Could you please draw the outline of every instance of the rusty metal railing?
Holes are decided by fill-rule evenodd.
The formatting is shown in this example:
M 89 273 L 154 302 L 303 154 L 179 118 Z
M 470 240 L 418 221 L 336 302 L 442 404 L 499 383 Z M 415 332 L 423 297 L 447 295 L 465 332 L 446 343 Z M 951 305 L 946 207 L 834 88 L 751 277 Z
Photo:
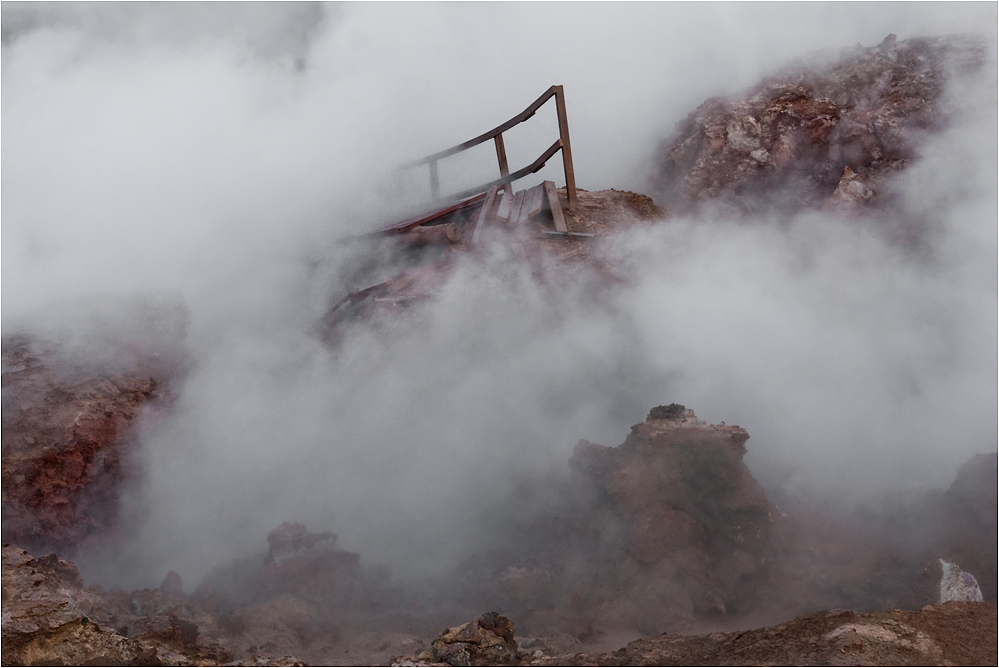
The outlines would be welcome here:
M 451 201 L 466 198 L 486 191 L 495 186 L 505 186 L 510 190 L 509 184 L 532 173 L 539 171 L 556 152 L 561 151 L 569 206 L 574 206 L 576 202 L 576 190 L 563 89 L 562 85 L 553 85 L 543 94 L 522 112 L 495 128 L 477 137 L 448 149 L 403 165 L 401 169 L 413 168 L 425 164 L 429 166 L 431 193 L 434 199 Z M 559 138 L 532 163 L 510 174 L 502 133 L 531 118 L 551 97 L 555 97 L 559 131 Z M 489 140 L 494 141 L 501 178 L 441 198 L 438 170 L 438 161 L 471 148 Z

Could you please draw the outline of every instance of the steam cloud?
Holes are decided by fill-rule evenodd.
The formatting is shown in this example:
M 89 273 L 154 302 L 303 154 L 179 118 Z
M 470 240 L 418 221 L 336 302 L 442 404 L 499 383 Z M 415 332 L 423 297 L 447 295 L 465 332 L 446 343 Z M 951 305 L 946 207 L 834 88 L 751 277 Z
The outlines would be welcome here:
M 125 502 L 132 532 L 111 552 L 80 561 L 86 576 L 127 586 L 153 586 L 171 568 L 193 583 L 219 563 L 260 549 L 266 532 L 285 519 L 339 533 L 342 545 L 409 576 L 439 573 L 496 538 L 481 519 L 499 507 L 528 514 L 550 502 L 539 482 L 565 475 L 572 446 L 580 437 L 613 445 L 655 404 L 680 400 L 709 420 L 740 424 L 751 433 L 749 466 L 768 488 L 843 502 L 914 486 L 945 485 L 968 455 L 996 449 L 996 7 L 991 4 L 778 4 L 270 5 L 3 5 L 3 309 L 5 334 L 51 303 L 80 304 L 93 297 L 171 290 L 181 294 L 191 313 L 187 345 L 196 361 L 170 417 L 147 429 L 142 449 L 147 479 Z M 932 223 L 930 251 L 916 258 L 881 240 L 875 222 L 806 214 L 789 221 L 673 220 L 621 241 L 612 251 L 633 281 L 600 307 L 568 288 L 558 299 L 510 263 L 465 264 L 432 304 L 379 327 L 359 327 L 332 353 L 311 332 L 329 300 L 359 286 L 344 282 L 358 254 L 344 239 L 389 221 L 393 213 L 414 204 L 384 188 L 387 168 L 471 137 L 514 114 L 553 82 L 566 85 L 577 178 L 585 189 L 640 188 L 656 141 L 708 96 L 736 93 L 803 53 L 927 34 L 979 31 L 991 25 L 988 71 L 948 91 L 956 120 L 897 181 L 901 214 Z M 551 142 L 553 121 L 542 113 L 508 143 L 512 163 L 523 164 Z M 488 154 L 445 176 L 474 182 L 490 178 Z M 510 506 L 512 490 L 536 490 Z M 554 167 L 538 176 L 560 180 Z

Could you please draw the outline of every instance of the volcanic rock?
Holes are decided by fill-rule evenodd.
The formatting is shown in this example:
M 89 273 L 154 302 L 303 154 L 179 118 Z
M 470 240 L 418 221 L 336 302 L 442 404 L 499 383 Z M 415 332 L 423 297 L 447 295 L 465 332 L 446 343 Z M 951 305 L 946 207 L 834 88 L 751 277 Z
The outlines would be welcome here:
M 375 660 L 387 660 L 413 647 L 413 637 L 376 622 L 383 638 L 393 638 L 392 642 L 374 642 L 370 637 L 370 625 L 354 625 L 358 619 L 370 620 L 388 614 L 391 605 L 397 602 L 398 592 L 377 569 L 362 567 L 360 555 L 335 548 L 336 535 L 331 532 L 311 532 L 302 524 L 284 522 L 268 534 L 268 552 L 239 559 L 216 568 L 190 598 L 213 619 L 213 633 L 219 634 L 232 654 L 243 657 L 294 655 L 311 663 L 370 663 Z M 427 645 L 417 641 L 421 649 Z
M 174 614 L 164 614 L 148 604 L 148 589 L 144 606 L 140 597 L 119 592 L 109 595 L 98 588 L 84 588 L 75 565 L 54 555 L 36 558 L 16 546 L 4 545 L 2 549 L 3 661 L 4 665 L 139 665 L 216 664 L 228 660 L 229 654 L 217 644 L 199 642 L 199 624 L 189 619 L 181 619 Z M 170 609 L 193 617 L 194 611 L 175 605 Z
M 183 370 L 186 360 L 183 344 L 188 316 L 183 301 L 172 297 L 137 297 L 119 300 L 105 299 L 41 311 L 12 325 L 2 344 L 2 486 L 3 540 L 37 551 L 56 550 L 64 553 L 85 539 L 112 527 L 117 520 L 119 495 L 125 483 L 138 477 L 133 455 L 137 444 L 140 419 L 156 401 L 163 406 L 170 397 L 166 383 Z
M 891 34 L 877 48 L 855 47 L 830 64 L 808 63 L 761 82 L 743 98 L 711 98 L 696 109 L 659 148 L 649 190 L 674 211 L 686 211 L 710 199 L 741 213 L 774 210 L 786 212 L 823 204 L 846 209 L 878 203 L 891 176 L 917 157 L 922 137 L 947 125 L 947 114 L 943 102 L 944 87 L 951 77 L 980 69 L 988 52 L 983 38 L 967 35 L 899 41 Z
M 37 357 L 20 347 L 8 347 L 5 341 L 3 352 L 3 540 L 36 547 L 66 549 L 115 522 L 117 497 L 121 485 L 130 475 L 129 456 L 135 445 L 133 425 L 145 404 L 157 395 L 157 379 L 141 375 L 99 375 L 67 383 L 62 381 Z
M 439 635 L 419 658 L 424 661 L 456 666 L 516 665 L 518 657 L 513 625 L 509 619 L 494 612 L 489 612 L 481 616 L 478 620 L 447 629 Z
M 742 460 L 749 434 L 739 426 L 709 425 L 683 406 L 673 404 L 653 408 L 645 422 L 634 427 L 625 442 L 617 448 L 609 448 L 582 441 L 577 445 L 571 464 L 594 479 L 612 498 L 627 527 L 627 553 L 642 564 L 653 565 L 664 560 L 683 559 L 682 554 L 690 550 L 711 556 L 721 570 L 739 577 L 751 576 L 767 559 L 767 546 L 774 509 Z
M 291 594 L 302 600 L 320 602 L 335 600 L 343 605 L 357 598 L 355 588 L 360 555 L 334 548 L 336 537 L 332 532 L 310 533 L 304 525 L 284 522 L 267 536 L 270 549 L 268 558 L 258 576 L 258 585 L 262 594 L 271 595 L 281 593 Z
M 940 559 L 943 574 L 940 583 L 940 603 L 945 603 L 949 601 L 966 601 L 979 602 L 983 601 L 982 593 L 976 579 L 969 573 L 963 571 L 955 564 Z

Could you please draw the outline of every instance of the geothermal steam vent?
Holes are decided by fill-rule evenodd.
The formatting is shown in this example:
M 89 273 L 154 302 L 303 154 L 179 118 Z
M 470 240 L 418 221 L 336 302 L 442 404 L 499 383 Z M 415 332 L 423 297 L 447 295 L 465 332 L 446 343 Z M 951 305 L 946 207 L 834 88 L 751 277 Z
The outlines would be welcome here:
M 530 6 L 137 3 L 53 5 L 3 2 L 4 217 L 2 663 L 11 665 L 997 665 L 996 224 L 996 6 L 992 4 L 691 6 L 656 3 Z M 901 33 L 944 26 L 963 34 L 921 37 Z M 534 79 L 539 64 L 568 85 Z

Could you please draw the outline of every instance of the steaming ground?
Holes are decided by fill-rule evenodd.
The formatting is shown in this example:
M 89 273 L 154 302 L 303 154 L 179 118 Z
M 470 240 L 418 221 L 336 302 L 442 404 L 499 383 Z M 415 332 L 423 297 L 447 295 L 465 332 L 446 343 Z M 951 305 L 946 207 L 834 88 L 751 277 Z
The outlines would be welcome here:
M 537 514 L 551 508 L 571 450 L 579 437 L 613 446 L 656 404 L 682 401 L 707 420 L 741 424 L 750 434 L 748 463 L 769 490 L 849 505 L 905 488 L 946 485 L 968 455 L 996 449 L 996 70 L 952 93 L 955 126 L 926 145 L 923 160 L 901 176 L 899 216 L 918 217 L 932 228 L 922 252 L 903 251 L 877 235 L 877 221 L 807 214 L 791 220 L 674 219 L 618 243 L 610 254 L 634 281 L 600 305 L 582 294 L 545 290 L 498 251 L 486 266 L 466 264 L 433 302 L 394 321 L 356 327 L 335 352 L 321 347 L 311 328 L 328 303 L 356 286 L 344 282 L 362 252 L 344 237 L 372 228 L 406 205 L 383 190 L 384 168 L 474 135 L 517 112 L 553 82 L 566 85 L 577 175 L 583 188 L 625 188 L 639 182 L 653 143 L 707 96 L 737 92 L 789 59 L 815 49 L 878 43 L 890 31 L 900 38 L 996 25 L 995 5 L 719 6 L 383 6 L 234 8 L 224 22 L 199 5 L 179 5 L 169 29 L 154 28 L 163 9 L 36 8 L 4 2 L 3 92 L 4 334 L 37 309 L 89 295 L 177 290 L 190 310 L 189 349 L 196 363 L 180 388 L 174 416 L 151 426 L 143 441 L 146 478 L 126 501 L 126 531 L 119 546 L 78 559 L 88 578 L 130 587 L 153 586 L 172 568 L 193 584 L 219 563 L 263 549 L 265 534 L 284 519 L 339 533 L 341 545 L 410 578 L 441 574 L 472 552 L 502 541 L 487 518 L 502 508 Z M 550 142 L 543 125 L 510 142 L 512 159 L 529 158 Z M 549 490 L 511 504 L 524 489 Z M 550 39 L 551 25 L 564 26 L 563 40 Z M 514 37 L 497 26 L 524 25 Z

